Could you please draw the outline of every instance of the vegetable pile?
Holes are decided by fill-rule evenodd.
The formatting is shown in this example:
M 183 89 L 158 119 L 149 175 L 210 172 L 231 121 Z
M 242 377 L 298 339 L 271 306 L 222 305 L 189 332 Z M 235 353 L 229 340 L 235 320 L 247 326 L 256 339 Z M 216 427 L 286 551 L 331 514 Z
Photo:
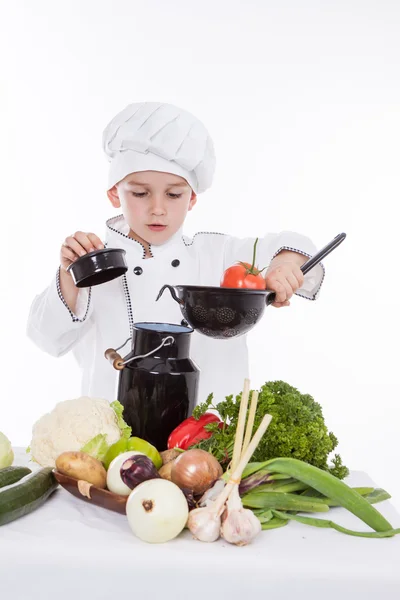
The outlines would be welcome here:
M 264 415 L 269 413 L 273 418 L 267 434 L 262 438 L 252 458 L 257 463 L 276 457 L 288 457 L 295 458 L 330 472 L 342 480 L 350 473 L 342 463 L 340 455 L 334 455 L 332 465 L 328 466 L 328 458 L 338 445 L 337 437 L 327 429 L 321 407 L 309 394 L 301 394 L 297 389 L 282 381 L 273 381 L 262 386 L 258 396 L 258 401 L 254 417 L 254 426 L 258 427 Z M 191 445 L 211 452 L 224 466 L 228 464 L 232 456 L 234 438 L 239 416 L 241 395 L 228 397 L 214 407 L 212 394 L 206 402 L 195 407 L 192 418 L 202 420 L 210 409 L 215 409 L 221 416 L 222 424 L 206 424 L 207 438 Z
M 349 474 L 339 455 L 334 455 L 333 464 L 329 464 L 329 457 L 338 444 L 337 438 L 327 429 L 320 405 L 313 399 L 282 381 L 268 382 L 258 391 L 250 391 L 250 381 L 246 379 L 242 393 L 213 406 L 212 395 L 170 434 L 167 450 L 160 452 L 145 440 L 131 436 L 131 430 L 123 420 L 122 406 L 117 402 L 107 408 L 98 399 L 75 406 L 75 413 L 62 403 L 48 416 L 56 428 L 46 430 L 42 419 L 40 426 L 35 425 L 32 443 L 35 460 L 53 461 L 57 472 L 72 479 L 81 496 L 89 501 L 94 488 L 126 505 L 127 522 L 134 535 L 147 543 L 164 543 L 178 536 L 187 527 L 195 539 L 211 543 L 221 537 L 229 543 L 242 546 L 251 542 L 261 531 L 286 526 L 290 520 L 321 528 L 330 528 L 349 535 L 373 538 L 391 537 L 399 533 L 373 505 L 391 497 L 385 490 L 367 487 L 351 488 L 342 480 Z M 8 439 L 0 456 L 8 465 L 0 470 L 0 525 L 20 517 L 41 506 L 57 487 L 52 465 L 43 467 L 35 473 L 24 467 L 10 466 L 13 456 Z M 347 509 L 370 528 L 366 531 L 353 531 L 338 525 L 330 517 L 321 519 L 337 506 Z M 92 406 L 91 423 L 87 409 Z M 113 426 L 115 436 L 109 434 Z

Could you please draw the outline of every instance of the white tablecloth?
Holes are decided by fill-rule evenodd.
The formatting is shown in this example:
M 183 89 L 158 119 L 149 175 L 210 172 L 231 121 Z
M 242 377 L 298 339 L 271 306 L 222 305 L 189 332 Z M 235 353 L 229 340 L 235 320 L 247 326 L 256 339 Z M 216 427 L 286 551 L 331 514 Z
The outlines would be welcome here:
M 87 504 L 59 488 L 43 506 L 32 513 L 0 528 L 0 598 L 16 600 L 65 600 L 93 598 L 97 600 L 117 598 L 148 600 L 204 600 L 216 598 L 220 600 L 243 600 L 251 594 L 261 599 L 354 600 L 400 600 L 400 536 L 387 539 L 366 539 L 347 536 L 332 530 L 318 529 L 292 522 L 280 529 L 262 532 L 251 545 L 239 548 L 220 540 L 212 545 L 195 541 L 187 530 L 177 539 L 165 544 L 155 545 L 146 544 L 134 537 L 124 516 Z M 334 520 L 352 529 L 367 530 L 365 525 L 346 511 L 337 508 L 332 510 Z M 400 527 L 400 516 L 387 500 L 377 506 L 394 527 Z M 374 485 L 366 474 L 355 471 L 348 480 L 351 485 Z M 18 449 L 14 465 L 27 462 L 23 452 Z

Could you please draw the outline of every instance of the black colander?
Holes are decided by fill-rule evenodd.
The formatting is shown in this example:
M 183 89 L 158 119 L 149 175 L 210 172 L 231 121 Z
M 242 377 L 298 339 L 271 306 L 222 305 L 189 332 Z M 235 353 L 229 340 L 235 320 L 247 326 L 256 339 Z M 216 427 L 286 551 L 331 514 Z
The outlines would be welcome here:
M 170 292 L 172 297 L 180 306 L 183 317 L 192 328 L 204 335 L 218 339 L 227 339 L 245 334 L 253 328 L 260 320 L 267 306 L 274 302 L 276 295 L 274 291 L 215 287 L 209 286 L 190 286 L 180 285 L 172 286 L 167 284 L 162 287 L 157 297 L 157 301 L 167 288 Z M 308 273 L 313 268 L 326 256 L 336 248 L 345 238 L 346 234 L 342 233 L 337 236 L 327 245 L 301 267 L 303 274 Z

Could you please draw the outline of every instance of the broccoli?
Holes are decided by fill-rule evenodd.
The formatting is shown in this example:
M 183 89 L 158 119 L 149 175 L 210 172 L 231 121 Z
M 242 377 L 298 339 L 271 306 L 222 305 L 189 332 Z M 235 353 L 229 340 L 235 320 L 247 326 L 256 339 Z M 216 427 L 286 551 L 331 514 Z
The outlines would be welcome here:
M 290 457 L 298 459 L 330 472 L 340 479 L 345 478 L 350 471 L 343 465 L 340 455 L 334 455 L 332 465 L 328 465 L 328 457 L 338 445 L 337 437 L 327 429 L 320 405 L 309 394 L 301 394 L 297 389 L 282 381 L 272 381 L 262 386 L 259 395 L 253 433 L 257 429 L 265 413 L 271 414 L 273 418 L 269 427 L 252 457 L 252 461 L 261 462 L 277 457 Z M 235 433 L 238 420 L 241 394 L 234 399 L 231 395 L 214 407 L 212 394 L 204 403 L 194 408 L 193 417 L 198 418 L 211 408 L 217 410 L 226 425 L 222 430 L 215 422 L 205 427 L 214 434 L 211 438 L 201 441 L 196 447 L 209 451 L 225 466 L 232 456 Z

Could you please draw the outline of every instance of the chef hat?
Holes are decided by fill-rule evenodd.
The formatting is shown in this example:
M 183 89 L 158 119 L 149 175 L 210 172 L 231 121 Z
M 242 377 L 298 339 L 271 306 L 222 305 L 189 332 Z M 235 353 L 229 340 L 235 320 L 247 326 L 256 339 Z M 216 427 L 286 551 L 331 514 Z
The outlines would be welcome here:
M 110 162 L 108 185 L 110 189 L 130 173 L 149 170 L 172 173 L 184 178 L 196 193 L 201 193 L 211 186 L 215 168 L 215 156 L 213 143 L 205 127 L 198 119 L 188 112 L 172 105 L 163 103 L 147 102 L 130 104 L 114 117 L 103 132 L 103 148 Z

